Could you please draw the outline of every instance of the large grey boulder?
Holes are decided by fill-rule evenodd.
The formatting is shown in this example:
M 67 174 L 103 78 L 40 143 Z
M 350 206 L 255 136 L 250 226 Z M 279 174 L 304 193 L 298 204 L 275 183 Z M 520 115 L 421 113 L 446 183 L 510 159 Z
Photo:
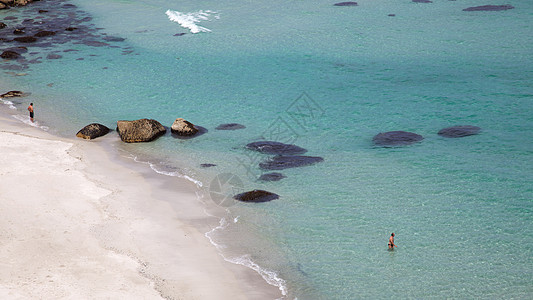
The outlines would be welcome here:
M 171 132 L 178 135 L 183 136 L 191 136 L 195 134 L 199 131 L 195 126 L 195 125 L 187 121 L 182 118 L 177 118 L 174 122 L 171 127 Z
M 127 121 L 125 120 L 117 121 L 117 130 L 122 141 L 129 143 L 140 142 L 149 142 L 154 140 L 165 133 L 166 133 L 166 128 L 157 121 L 152 119 L 139 119 L 141 120 Z
M 94 139 L 101 136 L 106 135 L 110 130 L 109 128 L 104 125 L 96 123 L 93 123 L 86 126 L 79 131 L 76 135 L 77 137 L 85 139 Z

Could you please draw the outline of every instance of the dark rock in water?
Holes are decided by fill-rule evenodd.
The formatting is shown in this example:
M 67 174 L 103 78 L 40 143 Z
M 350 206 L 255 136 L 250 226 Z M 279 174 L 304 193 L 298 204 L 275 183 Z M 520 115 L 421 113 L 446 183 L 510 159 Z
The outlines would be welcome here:
M 438 132 L 438 136 L 439 135 L 450 138 L 455 138 L 467 136 L 474 135 L 479 133 L 481 129 L 480 127 L 469 125 L 462 125 L 460 126 L 454 126 L 446 128 L 443 129 Z
M 18 18 L 14 16 L 8 16 L 2 19 L 6 20 L 17 20 Z
M 394 14 L 388 14 L 389 17 L 393 17 L 397 15 Z
M 419 3 L 432 3 L 432 1 L 428 0 L 412 0 L 412 2 Z
M 111 42 L 121 42 L 125 40 L 125 38 L 111 36 L 107 36 L 103 38 L 105 40 Z
M 36 37 L 41 37 L 52 36 L 56 34 L 56 33 L 52 31 L 48 31 L 45 30 L 41 31 L 40 31 L 33 35 Z
M 38 13 L 43 14 L 41 13 L 46 13 L 49 11 L 47 10 L 39 10 Z
M 358 6 L 358 3 L 356 2 L 338 2 L 340 3 L 335 3 L 334 6 Z
M 178 135 L 183 136 L 190 136 L 195 135 L 199 131 L 195 126 L 195 125 L 187 121 L 182 118 L 177 118 L 174 122 L 171 127 L 171 132 Z
M 259 178 L 259 180 L 268 181 L 278 181 L 287 177 L 282 174 L 283 173 L 273 172 L 272 173 L 268 173 L 262 174 Z
M 62 56 L 57 54 L 48 54 L 47 57 L 47 59 L 58 59 L 62 58 Z
M 22 97 L 26 95 L 26 94 L 21 91 L 10 91 L 6 93 L 0 95 L 0 98 L 5 98 L 18 97 Z
M 4 23 L 2 22 L 0 22 L 0 23 L 0 29 L 2 29 L 6 27 L 8 26 Z
M 182 36 L 186 34 L 187 33 L 176 33 L 178 34 L 174 34 L 174 36 Z
M 75 27 L 68 27 L 64 30 L 69 31 L 73 31 L 79 29 Z
M 234 123 L 229 123 L 227 124 L 222 124 L 216 127 L 215 129 L 218 130 L 235 130 L 247 128 L 245 126 L 240 124 Z
M 140 142 L 149 142 L 154 140 L 165 133 L 166 131 L 165 127 L 155 120 L 151 119 L 139 119 L 141 120 L 128 121 L 122 120 L 117 122 L 117 130 L 122 141 L 129 143 Z
M 4 51 L 0 56 L 1 58 L 6 59 L 18 59 L 21 55 L 18 53 L 17 52 L 8 50 L 9 51 Z
M 279 195 L 267 191 L 261 190 L 252 190 L 254 191 L 250 191 L 243 193 L 234 196 L 234 199 L 245 202 L 255 202 L 253 203 L 266 202 L 271 201 L 279 198 Z
M 23 43 L 32 43 L 37 41 L 37 39 L 35 37 L 31 36 L 26 36 L 24 37 L 20 37 L 14 38 L 15 41 Z
M 400 146 L 409 145 L 423 140 L 422 136 L 414 133 L 402 131 L 389 131 L 391 132 L 380 133 L 374 136 L 373 140 L 376 145 L 385 147 L 390 146 Z
M 98 47 L 109 46 L 109 44 L 104 42 L 96 41 L 84 41 L 80 43 L 82 44 L 93 47 Z
M 206 168 L 213 167 L 217 165 L 215 164 L 208 163 L 204 163 L 200 165 L 201 167 Z
M 270 141 L 260 141 L 247 144 L 246 147 L 251 150 L 257 151 L 262 153 L 280 155 L 289 155 L 302 154 L 308 151 L 307 150 L 298 146 L 290 144 L 286 144 L 278 142 Z
M 304 156 L 276 156 L 268 160 L 259 164 L 261 169 L 270 170 L 281 170 L 289 168 L 301 167 L 315 164 L 324 160 L 322 157 Z
M 464 11 L 500 11 L 505 10 L 514 9 L 514 7 L 510 5 L 485 5 L 483 6 L 470 7 L 468 8 L 462 10 Z
M 94 139 L 101 136 L 105 135 L 109 133 L 110 129 L 104 125 L 96 123 L 93 123 L 86 126 L 79 131 L 76 135 L 77 137 L 85 139 Z
M 18 28 L 20 29 L 15 29 L 13 32 L 13 34 L 17 35 L 21 35 L 25 34 L 24 29 L 22 28 Z

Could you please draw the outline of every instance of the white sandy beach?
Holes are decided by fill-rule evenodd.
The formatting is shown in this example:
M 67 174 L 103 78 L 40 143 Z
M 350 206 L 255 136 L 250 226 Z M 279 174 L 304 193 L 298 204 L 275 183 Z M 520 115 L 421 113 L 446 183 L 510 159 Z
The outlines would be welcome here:
M 218 219 L 206 216 L 203 206 L 195 196 L 195 185 L 184 180 L 156 174 L 147 177 L 140 169 L 149 167 L 141 165 L 133 166 L 119 162 L 120 156 L 114 157 L 102 149 L 102 143 L 116 141 L 115 132 L 94 141 L 59 138 L 7 116 L 0 116 L 0 258 L 0 299 L 273 299 L 281 297 L 279 289 L 269 285 L 255 272 L 247 268 L 226 262 L 203 234 L 218 225 Z

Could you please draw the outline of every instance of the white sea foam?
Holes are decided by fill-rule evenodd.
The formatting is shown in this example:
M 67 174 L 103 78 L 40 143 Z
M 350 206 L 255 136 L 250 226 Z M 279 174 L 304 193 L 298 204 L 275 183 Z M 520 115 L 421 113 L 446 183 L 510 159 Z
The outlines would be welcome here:
M 197 12 L 184 13 L 177 11 L 167 10 L 166 14 L 171 21 L 176 22 L 181 26 L 190 30 L 191 33 L 207 32 L 211 32 L 211 30 L 207 28 L 197 25 L 203 21 L 211 21 L 210 17 L 213 15 L 213 18 L 220 19 L 216 12 L 209 10 L 205 11 L 201 10 Z
M 243 255 L 238 257 L 229 258 L 221 253 L 219 254 L 227 261 L 231 263 L 241 265 L 249 268 L 255 271 L 260 274 L 265 281 L 269 284 L 278 287 L 284 297 L 287 295 L 287 288 L 285 280 L 279 277 L 277 273 L 273 271 L 264 268 L 260 266 L 252 260 L 248 254 Z M 219 222 L 219 226 L 215 227 L 210 231 L 204 234 L 219 251 L 227 246 L 216 243 L 211 236 L 213 234 L 217 231 L 225 229 L 229 225 L 225 218 L 221 218 Z M 235 224 L 239 217 L 237 217 L 233 220 Z
M 6 100 L 2 98 L 0 98 L 0 101 L 2 101 L 2 103 L 6 105 L 11 109 L 15 110 L 17 109 L 14 105 L 14 103 L 8 100 Z
M 159 169 L 156 165 L 150 162 L 147 162 L 139 160 L 137 156 L 132 156 L 132 159 L 136 162 L 146 164 L 148 164 L 152 170 L 159 174 L 175 177 L 183 178 L 194 183 L 198 188 L 202 188 L 203 184 L 200 180 L 197 180 L 193 178 L 178 171 L 167 171 Z
M 30 116 L 20 115 L 12 115 L 12 117 L 28 125 L 39 128 L 45 131 L 49 131 L 49 127 L 47 126 L 40 125 L 40 123 L 36 121 L 34 122 L 31 121 L 29 117 Z

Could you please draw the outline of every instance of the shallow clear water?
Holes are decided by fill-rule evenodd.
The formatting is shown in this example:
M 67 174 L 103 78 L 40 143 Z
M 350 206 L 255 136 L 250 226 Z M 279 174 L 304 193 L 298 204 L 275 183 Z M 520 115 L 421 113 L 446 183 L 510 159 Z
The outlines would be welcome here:
M 336 7 L 325 1 L 202 2 L 184 1 L 74 1 L 80 19 L 88 15 L 94 18 L 86 24 L 101 34 L 126 38 L 124 42 L 108 42 L 118 48 L 65 44 L 39 50 L 43 52 L 71 49 L 80 51 L 62 52 L 62 58 L 29 65 L 28 76 L 8 77 L 19 85 L 15 88 L 33 92 L 27 100 L 13 100 L 22 114 L 28 101 L 35 102 L 38 121 L 58 134 L 70 136 L 89 122 L 99 122 L 114 128 L 117 119 L 155 118 L 167 127 L 180 116 L 210 131 L 194 139 L 183 140 L 167 135 L 150 144 L 123 145 L 119 147 L 156 164 L 159 171 L 176 170 L 202 182 L 205 200 L 209 201 L 210 182 L 219 174 L 232 173 L 241 180 L 243 190 L 261 188 L 281 194 L 281 199 L 263 204 L 236 204 L 230 207 L 223 226 L 209 234 L 215 243 L 227 245 L 224 255 L 231 260 L 249 264 L 248 259 L 277 274 L 263 274 L 288 289 L 288 298 L 311 299 L 383 298 L 392 294 L 406 298 L 530 298 L 533 294 L 533 132 L 533 51 L 533 5 L 527 1 L 510 1 L 515 9 L 497 12 L 463 12 L 466 7 L 488 4 L 480 1 L 437 1 L 423 5 L 406 1 L 358 1 L 358 7 Z M 268 157 L 243 149 L 246 144 L 263 138 L 293 143 L 308 149 L 308 155 L 324 157 L 324 163 L 281 171 L 287 177 L 278 182 L 260 182 L 258 163 Z M 376 133 L 394 130 L 412 131 L 424 136 L 423 142 L 403 148 L 379 148 L 371 143 Z M 166 10 L 190 13 L 209 10 L 208 19 L 198 23 L 212 31 L 195 34 L 168 19 Z M 466 124 L 482 127 L 481 134 L 452 140 L 436 135 L 444 127 Z M 243 124 L 248 128 L 236 131 L 215 131 L 216 125 L 233 122 Z M 393 231 L 399 248 L 390 253 L 385 243 Z M 216 163 L 214 168 L 199 168 L 200 163 Z

